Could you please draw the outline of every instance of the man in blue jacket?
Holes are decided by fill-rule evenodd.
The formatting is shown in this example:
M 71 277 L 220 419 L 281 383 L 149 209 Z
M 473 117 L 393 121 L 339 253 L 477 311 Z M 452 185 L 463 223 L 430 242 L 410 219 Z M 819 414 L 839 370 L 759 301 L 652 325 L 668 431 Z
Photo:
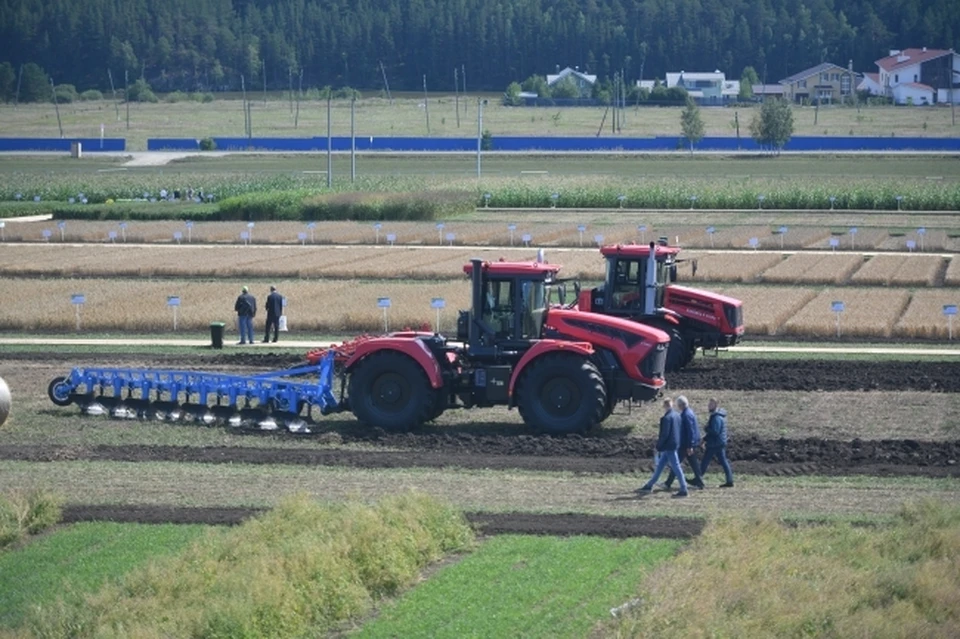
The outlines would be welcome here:
M 701 443 L 701 436 L 698 421 L 696 415 L 692 410 L 686 397 L 681 395 L 676 398 L 677 407 L 680 412 L 681 425 L 678 458 L 682 465 L 683 460 L 687 460 L 694 474 L 694 479 L 691 483 L 701 489 L 705 487 L 702 477 L 699 460 L 697 452 Z M 665 487 L 669 490 L 675 478 L 672 471 L 665 482 Z
M 638 492 L 652 492 L 653 488 L 665 467 L 669 465 L 672 471 L 679 479 L 680 490 L 673 497 L 684 497 L 688 495 L 687 484 L 680 465 L 677 451 L 680 441 L 680 416 L 673 408 L 673 401 L 668 398 L 663 402 L 664 414 L 660 420 L 659 436 L 656 447 L 657 461 L 653 476 Z
M 718 399 L 710 398 L 708 404 L 710 415 L 705 431 L 705 451 L 700 472 L 705 474 L 711 460 L 716 457 L 724 470 L 726 482 L 719 487 L 724 488 L 732 488 L 734 483 L 732 470 L 726 455 L 727 438 L 726 417 L 726 411 L 719 407 Z

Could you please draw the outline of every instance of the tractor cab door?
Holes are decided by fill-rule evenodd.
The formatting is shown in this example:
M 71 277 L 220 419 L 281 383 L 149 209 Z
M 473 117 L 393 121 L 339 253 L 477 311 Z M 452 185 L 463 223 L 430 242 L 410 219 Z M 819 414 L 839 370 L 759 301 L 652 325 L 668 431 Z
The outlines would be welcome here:
M 496 279 L 488 278 L 484 283 L 483 289 L 481 318 L 484 324 L 492 328 L 492 333 L 487 334 L 483 345 L 490 346 L 495 343 L 501 346 L 513 343 L 519 344 L 540 338 L 545 317 L 547 304 L 546 287 L 544 281 L 515 278 L 505 279 Z
M 484 324 L 492 329 L 492 333 L 485 335 L 483 341 L 487 345 L 511 339 L 516 334 L 515 317 L 514 280 L 500 280 L 487 278 L 483 286 L 481 318 Z

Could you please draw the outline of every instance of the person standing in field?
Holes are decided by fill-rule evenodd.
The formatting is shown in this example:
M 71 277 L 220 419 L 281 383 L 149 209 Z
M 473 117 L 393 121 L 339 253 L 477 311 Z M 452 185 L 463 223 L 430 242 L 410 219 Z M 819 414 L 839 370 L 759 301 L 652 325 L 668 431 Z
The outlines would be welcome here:
M 262 343 L 268 343 L 271 327 L 273 327 L 273 342 L 278 342 L 279 321 L 283 311 L 283 298 L 277 291 L 276 286 L 270 286 L 270 292 L 265 302 L 266 320 L 266 332 Z
M 716 457 L 725 473 L 725 482 L 719 488 L 732 488 L 734 484 L 733 473 L 726 454 L 727 440 L 726 411 L 720 407 L 717 398 L 710 398 L 707 405 L 711 415 L 705 428 L 705 450 L 700 471 L 705 475 L 710 461 Z
M 684 497 L 688 496 L 687 484 L 681 468 L 677 452 L 680 441 L 680 415 L 674 410 L 672 400 L 668 398 L 663 403 L 664 413 L 660 420 L 659 437 L 656 445 L 657 461 L 653 476 L 638 492 L 645 493 L 651 492 L 664 469 L 668 464 L 679 479 L 680 491 L 672 496 L 677 497 Z
M 678 455 L 680 464 L 686 459 L 694 474 L 694 479 L 691 483 L 701 489 L 705 487 L 702 477 L 699 460 L 697 452 L 701 444 L 701 435 L 697 418 L 685 396 L 681 395 L 676 398 L 677 409 L 680 411 L 681 431 Z M 665 482 L 665 488 L 670 489 L 675 478 L 672 471 Z
M 247 286 L 243 286 L 241 295 L 237 299 L 235 303 L 235 312 L 237 313 L 240 338 L 239 344 L 251 344 L 254 342 L 253 331 L 253 319 L 256 313 L 256 299 L 250 294 Z

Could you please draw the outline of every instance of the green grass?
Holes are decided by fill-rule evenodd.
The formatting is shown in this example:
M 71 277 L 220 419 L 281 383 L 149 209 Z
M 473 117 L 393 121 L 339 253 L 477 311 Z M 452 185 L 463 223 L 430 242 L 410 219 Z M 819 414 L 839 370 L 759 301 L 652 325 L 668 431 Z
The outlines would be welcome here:
M 28 623 L 35 636 L 103 637 L 108 636 L 157 637 L 309 637 L 321 635 L 367 613 L 374 601 L 397 595 L 414 582 L 422 569 L 451 552 L 461 552 L 473 544 L 473 533 L 461 514 L 425 495 L 408 493 L 384 498 L 370 506 L 351 500 L 325 507 L 303 496 L 285 499 L 277 508 L 234 528 L 202 536 L 181 552 L 132 569 L 82 600 L 64 601 L 31 615 Z
M 22 624 L 32 608 L 52 606 L 60 598 L 78 602 L 83 595 L 95 592 L 106 583 L 117 580 L 129 571 L 155 558 L 178 552 L 204 532 L 205 526 L 124 524 L 96 522 L 76 524 L 59 529 L 16 550 L 0 553 L 0 627 L 14 628 Z
M 620 637 L 657 637 L 668 627 L 670 636 L 697 638 L 720 637 L 954 637 L 960 635 L 960 510 L 955 503 L 924 501 L 903 508 L 888 526 L 857 527 L 841 523 L 817 526 L 788 527 L 768 517 L 750 518 L 728 517 L 711 521 L 703 533 L 680 555 L 651 573 L 637 594 L 643 603 L 618 621 L 610 622 L 601 633 Z
M 478 550 L 455 564 L 447 566 L 395 602 L 386 606 L 374 620 L 365 624 L 356 636 L 365 639 L 400 637 L 464 638 L 469 637 L 541 637 L 553 639 L 587 636 L 599 620 L 610 615 L 609 610 L 632 598 L 637 584 L 652 568 L 675 553 L 680 543 L 668 540 L 634 539 L 619 541 L 589 537 L 558 538 L 514 536 L 504 536 L 486 540 Z

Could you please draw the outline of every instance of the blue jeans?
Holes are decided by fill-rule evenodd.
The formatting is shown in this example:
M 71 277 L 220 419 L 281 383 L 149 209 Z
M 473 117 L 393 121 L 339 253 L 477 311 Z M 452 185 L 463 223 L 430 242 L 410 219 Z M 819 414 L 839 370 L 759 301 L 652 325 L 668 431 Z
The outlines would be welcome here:
M 679 486 L 680 492 L 687 492 L 687 484 L 678 457 L 677 450 L 671 451 L 664 451 L 660 453 L 659 458 L 652 477 L 643 487 L 643 490 L 651 490 L 659 479 L 665 467 L 669 465 L 674 474 L 679 480 Z
M 253 343 L 254 339 L 253 334 L 253 318 L 250 316 L 238 316 L 238 320 L 240 337 L 240 342 L 242 343 L 246 342 Z
M 731 467 L 726 455 L 726 448 L 706 448 L 701 464 L 701 476 L 706 474 L 707 468 L 712 458 L 716 457 L 725 473 L 726 483 L 733 484 L 733 475 Z

